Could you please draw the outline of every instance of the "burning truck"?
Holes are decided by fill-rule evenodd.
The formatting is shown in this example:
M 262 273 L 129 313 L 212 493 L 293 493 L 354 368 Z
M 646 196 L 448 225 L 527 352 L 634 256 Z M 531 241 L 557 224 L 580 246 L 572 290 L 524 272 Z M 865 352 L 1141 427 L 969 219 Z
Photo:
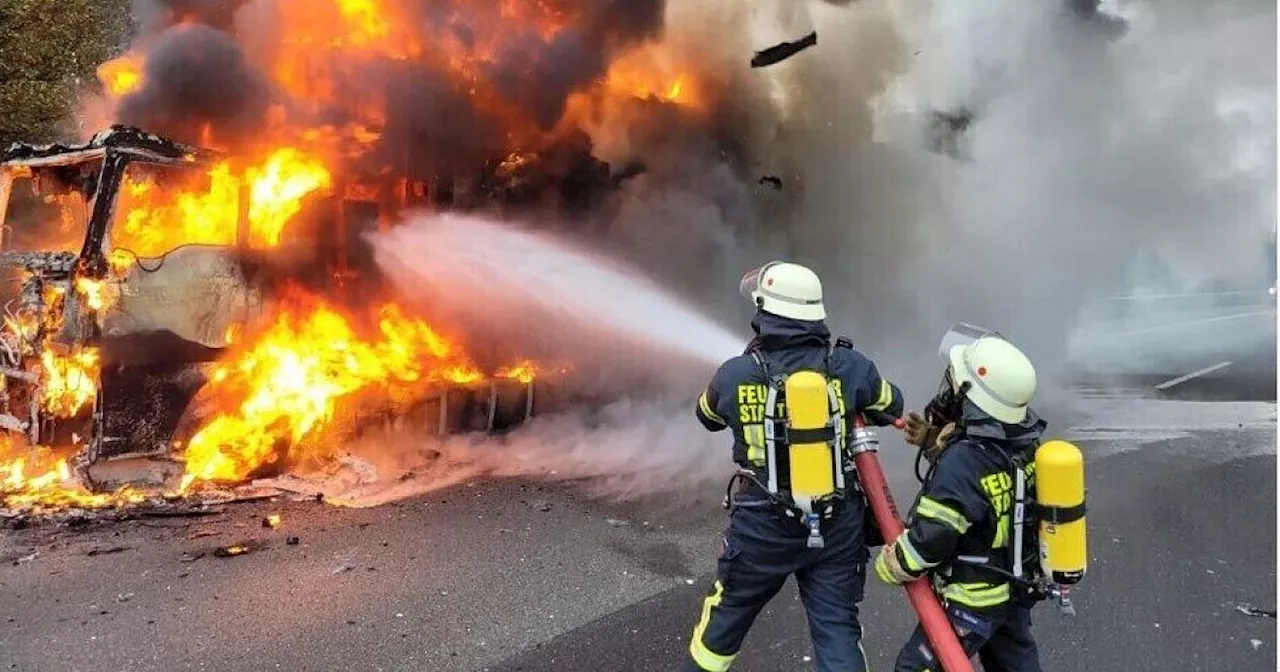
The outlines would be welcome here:
M 696 116 L 695 83 L 656 43 L 663 3 L 509 2 L 439 14 L 446 2 L 278 2 L 163 3 L 128 52 L 98 70 L 105 92 L 84 115 L 106 115 L 106 129 L 83 142 L 48 145 L 15 144 L 0 155 L 0 265 L 11 271 L 0 343 L 0 508 L 102 506 L 144 499 L 144 490 L 181 495 L 206 486 L 232 485 L 331 460 L 344 442 L 367 431 L 407 424 L 429 434 L 503 431 L 554 405 L 554 379 L 571 371 L 565 363 L 532 362 L 510 347 L 477 347 L 391 296 L 375 269 L 361 235 L 394 226 L 409 209 L 585 211 L 643 168 L 634 163 L 615 167 L 595 157 L 586 129 L 637 105 Z
M 522 422 L 533 412 L 535 365 L 522 361 L 486 374 L 442 334 L 390 303 L 378 306 L 364 326 L 348 317 L 356 300 L 376 290 L 351 273 L 351 245 L 332 242 L 350 232 L 351 220 L 343 215 L 363 202 L 339 199 L 324 224 L 271 251 L 277 261 L 296 246 L 306 258 L 291 257 L 284 268 L 253 249 L 254 237 L 277 235 L 261 229 L 270 206 L 256 207 L 247 180 L 237 192 L 233 238 L 225 244 L 180 243 L 162 254 L 135 251 L 129 245 L 147 246 L 148 224 L 131 230 L 130 196 L 167 180 L 186 185 L 217 173 L 217 154 L 119 126 L 76 146 L 13 146 L 0 158 L 0 206 L 26 181 L 61 208 L 83 207 L 88 219 L 68 223 L 83 234 L 71 248 L 0 252 L 0 265 L 21 275 L 0 336 L 0 424 L 12 442 L 28 447 L 69 447 L 74 453 L 69 463 L 59 459 L 52 468 L 59 482 L 72 476 L 98 492 L 144 482 L 187 488 L 193 481 L 234 482 L 289 467 L 300 446 L 281 446 L 305 439 L 312 424 L 333 422 L 334 402 L 378 384 L 400 388 L 379 397 L 376 411 L 358 403 L 360 418 L 348 418 L 348 434 L 376 420 L 412 417 L 421 429 L 438 433 L 499 430 Z M 46 475 L 25 476 L 26 460 L 9 462 L 6 483 L 11 492 L 52 484 Z M 222 389 L 238 385 L 246 392 L 239 416 L 224 414 Z M 237 333 L 258 337 L 248 352 L 232 347 Z M 301 191 L 322 178 L 292 186 Z

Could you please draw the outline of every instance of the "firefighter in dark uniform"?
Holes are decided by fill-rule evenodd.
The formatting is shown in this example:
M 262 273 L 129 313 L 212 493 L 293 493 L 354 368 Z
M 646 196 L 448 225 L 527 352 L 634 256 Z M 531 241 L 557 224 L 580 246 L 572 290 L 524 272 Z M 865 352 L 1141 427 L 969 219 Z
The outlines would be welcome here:
M 1017 578 L 1035 573 L 1037 553 L 1033 534 L 1013 526 L 1015 468 L 1024 471 L 1024 490 L 1033 489 L 1034 454 L 1046 424 L 1027 408 L 1036 391 L 1036 373 L 1028 357 L 999 335 L 962 324 L 948 333 L 939 352 L 947 366 L 939 391 L 922 416 L 912 411 L 906 418 L 907 440 L 931 463 L 920 493 L 910 510 L 904 534 L 883 546 L 874 567 L 883 582 L 897 585 L 929 574 L 965 652 L 978 655 L 986 672 L 1038 672 L 1040 668 L 1037 646 L 1031 632 L 1030 607 L 1041 598 L 1028 592 Z M 940 669 L 919 625 L 897 657 L 896 672 Z
M 686 670 L 728 671 L 757 615 L 794 573 L 806 612 L 818 670 L 826 672 L 860 672 L 866 669 L 858 614 L 869 557 L 868 545 L 882 544 L 854 475 L 851 457 L 841 447 L 854 425 L 852 414 L 861 413 L 870 424 L 887 425 L 903 413 L 901 391 L 881 376 L 874 363 L 841 338 L 834 345 L 827 327 L 819 278 L 810 269 L 791 263 L 773 262 L 743 277 L 742 293 L 759 308 L 751 323 L 756 335 L 744 354 L 724 362 L 696 403 L 696 417 L 709 431 L 733 430 L 733 460 L 739 467 L 724 501 L 731 512 L 714 585 L 704 602 L 690 642 Z M 831 498 L 801 506 L 792 484 L 801 480 L 800 468 L 788 462 L 784 424 L 773 421 L 789 412 L 785 399 L 775 399 L 778 380 L 802 370 L 821 372 L 823 409 L 834 409 L 827 437 L 833 441 L 826 467 L 833 484 Z

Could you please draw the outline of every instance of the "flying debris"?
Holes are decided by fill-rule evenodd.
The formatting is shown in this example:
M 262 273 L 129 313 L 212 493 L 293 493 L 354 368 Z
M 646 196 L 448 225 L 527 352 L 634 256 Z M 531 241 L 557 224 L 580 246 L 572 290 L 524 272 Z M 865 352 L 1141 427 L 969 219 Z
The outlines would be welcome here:
M 817 33 L 814 31 L 799 39 L 778 44 L 755 53 L 750 62 L 751 68 L 763 68 L 779 63 L 817 44 Z

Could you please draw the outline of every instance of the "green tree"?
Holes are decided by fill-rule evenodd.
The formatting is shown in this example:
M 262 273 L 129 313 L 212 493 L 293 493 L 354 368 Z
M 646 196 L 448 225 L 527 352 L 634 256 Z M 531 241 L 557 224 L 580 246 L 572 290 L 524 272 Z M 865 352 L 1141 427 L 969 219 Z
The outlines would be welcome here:
M 65 123 L 74 112 L 77 87 L 96 84 L 95 73 L 97 66 L 121 51 L 131 27 L 129 0 L 0 0 L 0 149 L 15 141 L 45 142 L 59 139 Z

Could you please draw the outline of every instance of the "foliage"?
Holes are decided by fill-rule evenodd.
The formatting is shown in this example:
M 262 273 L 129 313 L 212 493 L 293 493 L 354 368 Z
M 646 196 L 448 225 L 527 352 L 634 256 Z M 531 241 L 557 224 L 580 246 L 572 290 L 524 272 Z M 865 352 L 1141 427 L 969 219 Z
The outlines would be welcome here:
M 55 3 L 45 0 L 0 0 L 0 90 L 0 148 L 14 141 L 49 141 L 57 138 L 74 112 L 76 92 L 80 87 L 96 85 L 95 72 L 97 66 L 117 53 L 127 36 L 130 26 L 129 0 L 60 0 Z

